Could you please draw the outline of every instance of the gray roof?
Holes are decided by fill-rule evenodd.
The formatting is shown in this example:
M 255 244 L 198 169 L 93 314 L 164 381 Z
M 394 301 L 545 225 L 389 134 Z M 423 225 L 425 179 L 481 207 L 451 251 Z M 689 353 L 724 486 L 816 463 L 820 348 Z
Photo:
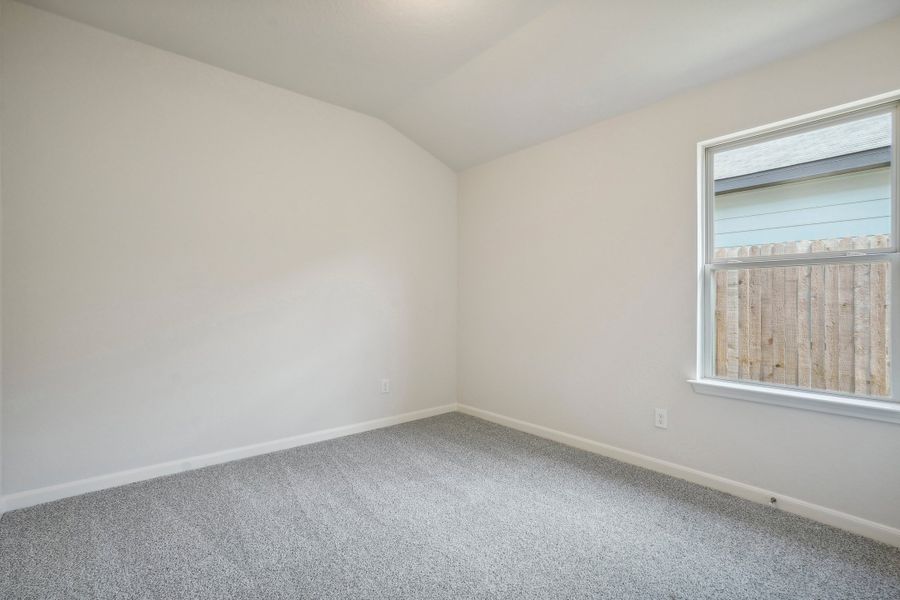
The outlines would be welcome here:
M 891 142 L 891 114 L 880 114 L 819 129 L 738 148 L 714 153 L 714 175 L 716 180 L 769 170 L 889 146 Z

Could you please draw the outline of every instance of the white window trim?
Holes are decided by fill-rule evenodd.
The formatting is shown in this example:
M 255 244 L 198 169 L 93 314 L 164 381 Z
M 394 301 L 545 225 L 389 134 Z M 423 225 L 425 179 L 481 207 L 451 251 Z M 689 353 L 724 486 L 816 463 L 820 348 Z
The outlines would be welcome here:
M 746 383 L 708 378 L 688 380 L 694 391 L 701 394 L 787 407 L 871 420 L 900 424 L 900 403 L 894 402 L 845 396 L 820 392 L 812 392 L 757 383 Z
M 899 90 L 883 95 L 698 143 L 698 236 L 696 374 L 689 382 L 696 393 L 845 416 L 900 424 L 900 335 L 900 256 L 898 252 L 900 237 L 900 94 Z M 748 266 L 756 261 L 729 262 L 713 260 L 712 248 L 706 243 L 714 239 L 712 210 L 708 208 L 707 199 L 712 197 L 711 181 L 705 176 L 711 169 L 712 148 L 731 148 L 785 135 L 809 127 L 819 127 L 825 121 L 837 122 L 864 114 L 882 111 L 888 108 L 893 111 L 892 152 L 892 248 L 863 253 L 856 251 L 799 257 L 790 255 L 765 261 L 770 265 L 788 266 L 799 259 L 805 264 L 812 262 L 864 262 L 887 259 L 891 265 L 891 394 L 891 398 L 872 398 L 801 389 L 766 383 L 727 380 L 714 377 L 714 313 L 711 309 L 711 274 L 716 269 Z

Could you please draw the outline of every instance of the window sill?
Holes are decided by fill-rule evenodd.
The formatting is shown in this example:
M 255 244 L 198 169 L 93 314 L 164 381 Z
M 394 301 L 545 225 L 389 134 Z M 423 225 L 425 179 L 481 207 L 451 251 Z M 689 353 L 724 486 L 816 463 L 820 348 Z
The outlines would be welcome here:
M 748 384 L 710 379 L 688 380 L 693 389 L 697 393 L 813 411 L 892 423 L 900 424 L 900 403 L 895 402 L 856 398 L 829 394 L 786 389 L 758 384 Z

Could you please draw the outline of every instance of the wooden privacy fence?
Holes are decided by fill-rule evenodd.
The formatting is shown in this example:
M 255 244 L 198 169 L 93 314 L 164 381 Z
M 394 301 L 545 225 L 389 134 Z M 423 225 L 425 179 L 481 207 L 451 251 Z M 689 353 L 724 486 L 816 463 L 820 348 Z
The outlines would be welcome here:
M 828 264 L 808 266 L 739 268 L 715 271 L 716 375 L 730 379 L 758 381 L 866 395 L 885 396 L 890 393 L 890 363 L 889 302 L 890 272 L 888 263 L 871 264 Z M 715 258 L 786 254 L 885 247 L 889 245 L 888 235 L 870 236 L 747 246 L 716 249 Z

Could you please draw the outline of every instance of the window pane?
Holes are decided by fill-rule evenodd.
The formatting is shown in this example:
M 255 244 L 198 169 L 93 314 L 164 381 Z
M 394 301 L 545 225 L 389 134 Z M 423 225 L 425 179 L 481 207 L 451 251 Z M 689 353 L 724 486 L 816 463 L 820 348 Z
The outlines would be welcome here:
M 822 264 L 807 266 L 744 268 L 713 271 L 712 277 L 715 318 L 715 373 L 717 377 L 735 380 L 764 382 L 801 388 L 873 396 L 889 396 L 891 391 L 890 346 L 890 266 L 886 261 L 861 264 Z M 884 235 L 822 241 L 836 245 L 877 245 L 885 243 Z M 771 251 L 765 244 L 741 248 L 748 253 Z
M 887 246 L 891 246 L 891 160 L 892 114 L 886 113 L 845 122 L 733 149 L 713 153 L 713 168 L 715 192 L 714 215 L 714 246 L 716 250 L 751 246 L 781 245 L 770 250 L 775 254 L 793 252 L 796 245 L 805 249 L 800 252 L 816 252 L 842 249 L 823 242 L 862 236 L 887 236 Z

